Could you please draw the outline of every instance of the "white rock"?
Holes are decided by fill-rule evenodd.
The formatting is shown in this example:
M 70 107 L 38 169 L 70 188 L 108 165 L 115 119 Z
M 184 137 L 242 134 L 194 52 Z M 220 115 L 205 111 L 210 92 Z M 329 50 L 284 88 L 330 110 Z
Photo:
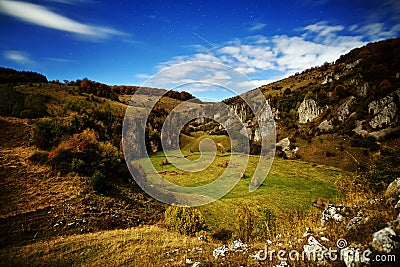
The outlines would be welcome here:
M 219 247 L 215 249 L 214 248 L 213 255 L 215 259 L 216 257 L 216 259 L 220 256 L 224 257 L 225 255 L 225 253 L 229 252 L 229 248 L 225 245 Z
M 396 234 L 391 227 L 387 227 L 375 232 L 372 236 L 373 241 L 372 239 L 371 245 L 373 249 L 381 253 L 385 253 L 388 254 L 392 252 L 395 248 L 399 246 L 400 245 L 391 238 L 396 237 Z
M 325 242 L 329 242 L 330 240 L 328 238 L 324 237 L 320 237 L 320 241 L 321 240 Z
M 198 238 L 199 241 L 206 241 L 206 237 L 204 235 L 200 235 Z
M 372 112 L 374 116 L 369 123 L 372 128 L 382 127 L 385 123 L 388 126 L 392 121 L 395 118 L 398 108 L 394 101 L 393 95 L 389 95 L 379 100 L 373 101 L 368 105 L 368 110 L 371 115 Z
M 240 239 L 238 240 L 236 240 L 232 242 L 231 246 L 231 250 L 233 251 L 242 250 L 246 250 L 248 249 L 248 245 L 243 243 Z
M 313 233 L 309 227 L 306 227 L 306 231 L 303 235 L 303 239 L 304 238 L 308 236 L 312 235 L 312 233 Z
M 350 113 L 350 109 L 355 99 L 355 97 L 353 96 L 351 96 L 346 99 L 346 100 L 338 109 L 338 117 L 339 121 L 344 121 Z
M 279 265 L 275 265 L 274 267 L 290 267 L 290 265 L 288 264 L 286 260 L 282 261 L 281 261 Z
M 333 126 L 330 119 L 328 122 L 328 120 L 324 120 L 323 123 L 322 121 L 318 127 L 321 131 L 329 131 L 333 129 Z
M 333 217 L 334 220 L 338 222 L 339 222 L 343 221 L 344 217 L 340 214 L 334 214 Z
M 200 266 L 201 263 L 200 262 L 196 262 L 194 263 L 193 263 L 192 267 L 196 267 Z
M 352 228 L 356 228 L 359 225 L 361 225 L 368 221 L 368 216 L 367 218 L 359 216 L 355 216 L 357 217 L 353 217 L 348 223 L 346 227 L 346 228 L 348 231 L 354 229 Z
M 323 111 L 323 109 L 318 106 L 315 100 L 311 99 L 308 99 L 303 101 L 300 105 L 298 109 L 299 119 L 299 123 L 307 123 L 312 121 L 320 115 Z

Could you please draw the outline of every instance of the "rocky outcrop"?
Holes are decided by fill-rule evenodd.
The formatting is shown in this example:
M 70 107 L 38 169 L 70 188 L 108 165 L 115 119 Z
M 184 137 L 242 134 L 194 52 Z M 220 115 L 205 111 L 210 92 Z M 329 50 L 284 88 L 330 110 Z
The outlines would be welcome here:
M 365 82 L 361 85 L 357 86 L 356 91 L 357 95 L 361 97 L 366 97 L 368 92 L 369 86 L 370 85 L 366 82 Z
M 375 129 L 384 127 L 384 128 L 388 127 L 395 118 L 398 110 L 398 108 L 394 101 L 394 93 L 391 94 L 379 100 L 373 101 L 368 105 L 368 109 L 369 113 L 373 115 L 373 117 L 369 123 L 370 126 Z
M 214 249 L 213 254 L 214 258 L 218 259 L 220 257 L 225 257 L 228 253 L 233 252 L 241 252 L 246 251 L 249 249 L 248 245 L 244 243 L 239 239 L 240 240 L 237 240 L 233 241 L 230 248 L 228 246 L 224 245 Z
M 353 230 L 357 228 L 361 225 L 366 224 L 364 223 L 368 222 L 369 218 L 367 217 L 355 216 L 357 217 L 353 217 L 348 223 L 346 227 L 347 231 L 349 231 Z
M 400 178 L 398 178 L 392 182 L 388 187 L 386 190 L 384 195 L 389 205 L 395 205 L 400 199 Z
M 322 121 L 318 127 L 321 131 L 329 131 L 333 129 L 333 125 L 332 124 L 330 119 L 330 121 L 326 120 L 323 121 L 323 123 Z
M 384 253 L 388 254 L 393 252 L 394 250 L 395 249 L 399 247 L 399 243 L 395 241 L 397 236 L 393 229 L 390 227 L 386 227 L 374 233 L 372 238 L 373 238 L 371 245 L 374 250 L 380 253 Z
M 344 217 L 342 214 L 341 214 L 344 208 L 345 207 L 337 207 L 333 205 L 328 205 L 328 207 L 323 211 L 321 221 L 322 225 L 331 220 L 333 220 L 339 222 L 343 221 Z
M 292 150 L 290 147 L 290 141 L 288 137 L 281 140 L 277 143 L 276 144 L 277 149 L 280 149 L 284 153 L 287 158 L 294 158 L 296 153 L 297 152 L 299 148 L 298 147 L 294 147 Z
M 316 101 L 312 99 L 308 99 L 303 101 L 300 105 L 298 109 L 299 119 L 299 123 L 307 123 L 312 121 L 318 117 L 323 111 L 323 109 L 317 105 Z
M 350 113 L 350 108 L 353 103 L 354 103 L 355 99 L 355 97 L 353 96 L 349 96 L 342 105 L 340 105 L 337 112 L 338 120 L 343 122 L 346 119 Z

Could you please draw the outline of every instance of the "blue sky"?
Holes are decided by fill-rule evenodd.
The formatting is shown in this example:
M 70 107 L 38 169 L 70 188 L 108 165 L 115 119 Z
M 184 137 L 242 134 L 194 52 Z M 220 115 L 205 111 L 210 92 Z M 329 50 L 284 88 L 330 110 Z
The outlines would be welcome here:
M 32 70 L 45 74 L 49 79 L 68 80 L 87 78 L 108 84 L 140 85 L 153 75 L 167 67 L 193 61 L 204 61 L 224 64 L 248 76 L 253 82 L 238 88 L 243 91 L 283 78 L 310 67 L 333 61 L 350 50 L 370 42 L 399 36 L 400 26 L 400 1 L 395 0 L 365 1 L 340 0 L 268 1 L 132 1 L 58 0 L 16 1 L 0 0 L 0 66 L 23 70 Z M 202 87 L 190 86 L 185 89 L 202 98 L 222 99 L 231 95 Z M 224 77 L 213 74 L 216 82 Z

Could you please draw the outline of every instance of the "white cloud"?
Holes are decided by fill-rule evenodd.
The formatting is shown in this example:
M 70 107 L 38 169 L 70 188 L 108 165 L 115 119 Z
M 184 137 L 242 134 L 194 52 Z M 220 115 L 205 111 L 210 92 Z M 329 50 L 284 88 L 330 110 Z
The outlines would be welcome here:
M 263 23 L 256 23 L 248 29 L 250 30 L 248 31 L 258 31 L 264 29 L 267 25 Z
M 366 36 L 371 39 L 378 40 L 385 39 L 397 36 L 399 34 L 400 28 L 400 23 L 396 24 L 391 27 L 386 27 L 385 23 L 379 22 L 375 22 L 377 23 L 372 23 L 365 25 L 360 26 L 358 25 L 351 25 L 350 30 L 361 35 Z
M 95 38 L 106 38 L 117 35 L 126 35 L 126 34 L 112 28 L 107 27 L 95 26 L 82 23 L 63 16 L 56 13 L 42 6 L 30 3 L 19 1 L 0 0 L 0 12 L 9 15 L 26 22 L 40 26 L 76 34 L 83 36 Z
M 324 21 L 322 21 L 317 23 L 309 25 L 303 28 L 303 30 L 307 32 L 304 34 L 315 34 L 315 41 L 320 42 L 327 44 L 328 44 L 336 37 L 338 32 L 340 32 L 344 30 L 344 26 L 340 25 L 336 25 L 334 26 L 328 25 L 328 23 Z
M 199 77 L 194 74 L 202 71 L 198 69 L 193 69 L 193 65 L 183 65 L 178 72 L 170 73 L 167 78 L 164 74 L 157 82 L 159 87 L 190 75 L 194 79 L 189 82 L 194 82 L 205 78 L 231 87 L 237 92 L 241 92 L 282 79 L 297 72 L 300 72 L 308 68 L 320 65 L 326 62 L 332 62 L 356 47 L 360 47 L 371 41 L 375 41 L 383 37 L 387 38 L 394 37 L 399 29 L 396 25 L 388 30 L 383 23 L 345 26 L 341 25 L 332 25 L 324 20 L 295 30 L 299 33 L 293 36 L 283 35 L 267 36 L 257 35 L 239 39 L 235 39 L 209 47 L 198 45 L 190 47 L 195 51 L 193 55 L 183 55 L 175 57 L 168 61 L 160 63 L 157 67 L 160 71 L 173 65 L 196 61 L 213 62 L 230 66 L 232 69 L 250 77 L 253 81 L 231 79 L 227 80 L 224 74 L 211 69 L 204 73 L 205 77 Z
M 3 53 L 4 57 L 15 62 L 19 64 L 26 65 L 31 65 L 35 63 L 32 59 L 30 59 L 28 55 L 24 52 L 23 51 L 9 50 L 10 51 L 6 51 Z
M 147 79 L 151 77 L 151 76 L 147 74 L 141 73 L 142 74 L 137 74 L 136 77 L 140 79 Z
M 62 58 L 52 57 L 48 57 L 50 58 L 46 58 L 50 61 L 60 63 L 68 63 L 75 62 L 75 60 L 68 59 Z

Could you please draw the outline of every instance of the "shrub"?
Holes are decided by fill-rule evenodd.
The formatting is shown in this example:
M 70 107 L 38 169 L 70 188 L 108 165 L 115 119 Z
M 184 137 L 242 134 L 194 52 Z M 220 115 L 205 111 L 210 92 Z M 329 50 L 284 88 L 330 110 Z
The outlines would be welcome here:
M 227 241 L 231 239 L 233 234 L 231 230 L 225 229 L 218 229 L 212 233 L 212 238 L 216 240 L 223 241 Z
M 50 119 L 46 118 L 40 120 L 36 122 L 34 130 L 31 136 L 31 140 L 36 147 L 46 150 L 58 143 L 65 133 L 65 130 L 61 123 L 60 123 L 55 119 Z
M 325 151 L 326 157 L 334 157 L 337 155 L 335 153 L 330 151 L 326 151 L 326 153 Z
M 395 149 L 383 149 L 380 156 L 375 160 L 370 168 L 365 170 L 361 173 L 360 182 L 368 186 L 372 191 L 377 192 L 385 189 L 396 177 L 400 177 L 400 168 L 398 163 L 400 160 L 400 152 Z
M 358 147 L 369 148 L 371 152 L 372 151 L 378 151 L 380 147 L 376 142 L 376 138 L 372 136 L 365 137 L 359 136 L 357 136 L 357 137 L 351 140 L 350 145 L 353 147 Z
M 195 235 L 195 233 L 200 231 L 205 230 L 205 220 L 203 216 L 199 210 L 195 208 L 187 207 L 173 206 L 169 206 L 165 212 L 165 224 L 168 229 L 175 232 L 186 235 Z
M 236 227 L 235 237 L 240 239 L 245 242 L 248 242 L 252 237 L 254 217 L 252 213 L 248 207 L 244 205 L 238 208 L 236 212 Z
M 258 214 L 258 217 L 256 221 L 254 230 L 253 231 L 253 235 L 255 239 L 262 240 L 269 239 L 273 236 L 275 236 L 276 228 L 276 218 L 274 214 L 267 208 L 263 208 L 265 209 L 260 210 Z
M 32 162 L 41 163 L 46 163 L 48 160 L 48 155 L 49 153 L 45 151 L 38 151 L 36 152 L 27 159 L 31 160 Z
M 106 177 L 101 173 L 102 172 L 96 171 L 91 178 L 91 183 L 93 187 L 94 190 L 99 193 L 104 193 L 106 192 L 108 187 L 107 184 Z
M 85 163 L 82 159 L 77 158 L 73 158 L 72 161 L 71 166 L 71 170 L 78 173 L 84 173 L 86 172 Z
M 98 145 L 99 155 L 100 161 L 98 165 L 99 168 L 105 170 L 102 172 L 111 174 L 120 172 L 122 166 L 124 167 L 122 156 L 118 149 L 111 144 L 112 143 L 107 143 L 99 142 Z

